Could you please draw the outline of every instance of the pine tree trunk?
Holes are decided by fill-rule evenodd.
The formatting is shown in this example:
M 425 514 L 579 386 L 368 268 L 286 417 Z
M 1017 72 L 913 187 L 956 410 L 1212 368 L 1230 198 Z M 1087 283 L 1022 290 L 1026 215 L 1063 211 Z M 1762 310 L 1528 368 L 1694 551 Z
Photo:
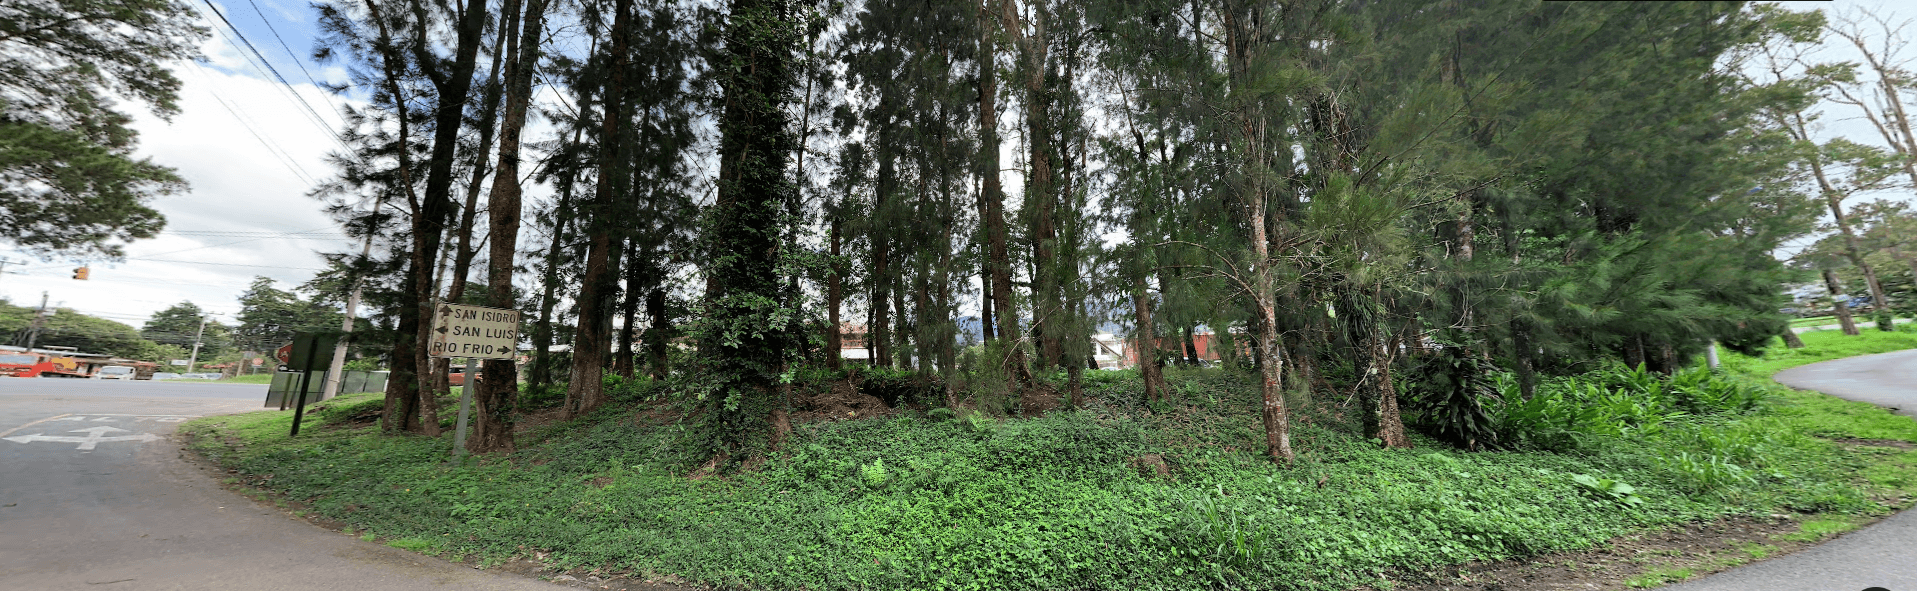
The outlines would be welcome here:
M 1786 326 L 1781 336 L 1788 349 L 1795 349 L 1804 348 L 1806 345 L 1797 334 L 1793 328 Z
M 1024 101 L 1029 173 L 1026 185 L 1026 199 L 1033 209 L 1032 239 L 1034 272 L 1032 294 L 1034 321 L 1038 326 L 1040 364 L 1049 370 L 1061 363 L 1062 316 L 1057 256 L 1057 197 L 1054 185 L 1050 120 L 1050 93 L 1045 84 L 1048 45 L 1045 18 L 1037 5 L 1031 22 L 1021 19 L 1013 2 L 1001 0 L 1001 28 L 1021 49 L 1026 96 Z M 1032 28 L 1029 36 L 1025 31 L 1026 24 Z
M 406 150 L 398 154 L 398 172 L 409 201 L 412 247 L 403 276 L 397 326 L 399 336 L 393 350 L 392 376 L 388 383 L 381 421 L 384 432 L 420 432 L 436 436 L 438 425 L 431 420 L 422 422 L 416 414 L 422 407 L 421 402 L 433 394 L 429 378 L 422 370 L 430 367 L 425 350 L 431 327 L 429 321 L 433 288 L 429 257 L 438 251 L 447 215 L 453 159 L 461 109 L 444 106 L 463 105 L 477 51 L 483 12 L 473 10 L 465 21 L 456 25 L 455 76 L 447 77 L 432 64 L 421 69 L 432 82 L 440 108 L 434 112 L 435 134 L 423 195 L 414 193 L 413 164 Z M 382 53 L 381 60 L 385 82 L 395 101 L 405 101 L 400 82 L 403 57 Z M 396 45 L 377 2 L 366 2 L 372 21 L 378 24 L 379 45 L 390 48 Z M 397 118 L 398 138 L 403 144 L 412 142 L 407 116 L 403 114 Z
M 1526 401 L 1536 394 L 1537 380 L 1534 359 L 1536 355 L 1537 346 L 1533 343 L 1528 325 L 1520 319 L 1514 318 L 1510 322 L 1512 331 L 1515 367 L 1521 395 Z
M 470 89 L 485 21 L 484 2 L 469 0 L 460 12 L 464 19 L 454 25 L 456 37 L 453 67 L 449 72 L 415 61 L 414 66 L 421 69 L 435 90 L 434 135 L 420 207 L 414 221 L 416 264 L 409 269 L 410 281 L 402 298 L 410 304 L 411 326 L 407 328 L 407 314 L 402 311 L 402 330 L 412 328 L 414 369 L 428 367 L 427 346 L 432 330 L 431 313 L 435 291 L 428 256 L 440 250 L 446 221 L 450 214 L 450 194 L 459 134 L 462 128 L 463 109 Z M 438 436 L 439 428 L 431 374 L 417 373 L 419 408 L 425 413 L 419 432 L 429 436 Z
M 1259 277 L 1258 297 L 1263 321 L 1259 337 L 1264 362 L 1260 372 L 1261 376 L 1260 391 L 1262 399 L 1261 417 L 1263 424 L 1268 448 L 1267 455 L 1276 462 L 1289 464 L 1295 457 L 1290 441 L 1288 412 L 1282 391 L 1283 375 L 1283 355 L 1280 336 L 1275 332 L 1276 320 L 1275 312 L 1276 300 L 1269 286 L 1270 277 Z M 1256 236 L 1261 245 L 1255 249 L 1263 252 L 1262 236 Z M 1263 234 L 1261 229 L 1254 234 Z M 1269 275 L 1267 270 L 1260 275 Z
M 1820 157 L 1814 154 L 1809 161 L 1812 172 L 1840 233 L 1844 238 L 1844 256 L 1863 274 L 1875 311 L 1877 329 L 1890 332 L 1894 327 L 1887 314 L 1888 304 L 1881 284 L 1874 269 L 1865 258 L 1856 235 L 1842 206 L 1842 196 L 1828 180 Z M 1799 125 L 1804 125 L 1800 116 Z
M 652 378 L 658 380 L 667 379 L 671 370 L 667 347 L 669 346 L 668 338 L 672 330 L 672 321 L 667 306 L 666 292 L 663 287 L 655 286 L 647 295 L 647 312 L 650 322 L 645 338 L 650 357 L 649 370 Z
M 625 273 L 625 288 L 620 299 L 620 311 L 622 323 L 617 335 L 618 354 L 613 361 L 613 372 L 628 380 L 635 378 L 637 353 L 635 345 L 636 327 L 639 302 L 644 296 L 641 283 L 641 267 L 637 262 L 637 247 L 629 242 Z
M 888 345 L 896 356 L 896 367 L 903 370 L 913 368 L 914 346 L 910 341 L 913 333 L 904 302 L 904 274 L 902 269 L 894 275 L 897 282 L 890 291 L 892 296 L 895 324 L 890 333 L 893 342 Z
M 1144 388 L 1144 396 L 1147 401 L 1159 401 L 1164 399 L 1164 378 L 1161 370 L 1157 364 L 1156 338 L 1150 297 L 1142 275 L 1134 278 L 1133 297 L 1135 319 L 1134 354 Z
M 1834 305 L 1836 315 L 1842 328 L 1843 334 L 1850 336 L 1856 336 L 1860 334 L 1856 326 L 1841 284 L 1831 270 L 1823 269 L 1822 274 Z
M 538 318 L 533 328 L 532 337 L 533 355 L 528 382 L 529 389 L 537 389 L 550 384 L 553 376 L 550 347 L 554 344 L 554 332 L 552 328 L 553 312 L 558 300 L 558 274 L 559 258 L 572 216 L 570 181 L 566 181 L 571 175 L 569 170 L 562 173 L 561 190 L 555 208 L 555 220 L 552 238 L 545 256 Z
M 1385 448 L 1410 449 L 1412 445 L 1405 432 L 1392 373 L 1393 362 L 1398 346 L 1398 337 L 1387 339 L 1375 335 L 1372 339 L 1377 346 L 1374 350 L 1373 355 L 1378 372 L 1376 376 L 1376 411 L 1374 420 L 1380 427 L 1373 436 L 1377 437 Z
M 1201 363 L 1194 336 L 1195 324 L 1189 322 L 1183 329 L 1183 345 L 1186 357 L 1184 365 L 1192 367 L 1196 367 Z M 1260 327 L 1259 331 L 1262 336 L 1265 327 Z M 1260 339 L 1262 343 L 1263 338 L 1261 335 Z
M 980 0 L 980 61 L 988 67 L 980 67 L 980 114 L 982 191 L 986 205 L 985 220 L 989 251 L 987 259 L 991 280 L 992 302 L 998 338 L 1011 341 L 1005 348 L 1005 358 L 988 360 L 1008 367 L 1013 377 L 1012 396 L 1017 397 L 1033 380 L 1020 342 L 1021 332 L 1013 299 L 1012 273 L 1009 231 L 1005 222 L 1004 197 L 999 176 L 999 138 L 997 128 L 996 93 L 996 49 L 991 25 L 994 20 L 1004 21 L 997 15 L 993 15 L 987 0 Z M 998 0 L 1002 11 L 1007 0 Z M 1016 27 L 1015 17 L 1012 22 L 1003 24 Z
M 606 367 L 607 350 L 610 345 L 610 323 L 616 291 L 617 265 L 614 256 L 621 243 L 612 236 L 617 196 L 613 185 L 621 153 L 619 138 L 626 119 L 626 77 L 629 61 L 631 0 L 615 0 L 612 35 L 612 59 L 609 68 L 609 79 L 603 94 L 602 124 L 598 157 L 599 171 L 592 208 L 587 219 L 590 235 L 586 262 L 577 305 L 579 315 L 572 353 L 572 364 L 564 416 L 570 418 L 592 411 L 605 400 L 602 377 Z
M 883 224 L 873 224 L 868 237 L 871 245 L 872 267 L 871 278 L 873 291 L 869 301 L 874 319 L 868 327 L 867 337 L 873 352 L 869 362 L 876 367 L 891 367 L 893 353 L 891 323 L 891 280 L 894 273 L 891 269 L 889 234 Z M 874 217 L 883 220 L 891 206 L 890 198 L 896 176 L 891 146 L 892 141 L 889 124 L 879 130 L 880 155 L 873 206 Z
M 487 305 L 499 308 L 518 309 L 513 294 L 514 261 L 517 255 L 517 236 L 521 221 L 521 188 L 518 182 L 520 139 L 530 102 L 532 77 L 537 63 L 547 0 L 529 0 L 520 19 L 523 30 L 509 40 L 506 54 L 511 60 L 506 76 L 504 121 L 500 130 L 498 164 L 488 202 L 490 242 Z M 475 453 L 510 452 L 515 448 L 512 433 L 519 379 L 515 360 L 505 359 L 484 361 L 481 379 L 467 386 L 474 389 L 475 417 L 473 436 L 467 442 L 468 450 Z M 508 0 L 508 15 L 519 14 L 518 0 Z
M 481 101 L 481 117 L 477 128 L 480 134 L 480 143 L 474 154 L 471 175 L 466 187 L 466 196 L 456 234 L 456 245 L 453 251 L 453 269 L 447 294 L 446 302 L 461 303 L 466 290 L 472 262 L 478 252 L 472 244 L 482 186 L 489 171 L 487 166 L 488 156 L 492 151 L 500 105 L 499 96 L 501 89 L 499 82 L 500 69 L 507 58 L 501 50 L 508 34 L 502 32 L 495 35 L 494 56 Z M 515 11 L 518 3 L 514 0 L 505 0 L 513 3 Z M 509 20 L 516 20 L 518 15 L 509 15 Z M 510 22 L 505 26 L 511 28 Z
M 830 223 L 829 236 L 829 253 L 831 257 L 831 271 L 827 279 L 826 303 L 828 316 L 828 326 L 826 330 L 826 364 L 829 369 L 836 371 L 842 369 L 843 363 L 842 351 L 843 345 L 840 314 L 842 305 L 845 265 L 841 262 L 842 250 L 841 228 L 843 224 L 838 215 L 833 215 Z

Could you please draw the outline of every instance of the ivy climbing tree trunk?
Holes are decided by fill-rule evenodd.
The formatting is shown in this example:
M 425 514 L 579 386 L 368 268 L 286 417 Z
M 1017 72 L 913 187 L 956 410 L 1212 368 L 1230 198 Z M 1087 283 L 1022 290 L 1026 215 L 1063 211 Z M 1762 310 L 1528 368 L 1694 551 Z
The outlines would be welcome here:
M 711 388 L 703 400 L 705 426 L 717 466 L 729 471 L 760 451 L 769 439 L 772 413 L 779 410 L 778 375 L 795 355 L 805 336 L 794 306 L 796 297 L 779 275 L 785 206 L 797 191 L 786 168 L 796 143 L 785 107 L 793 100 L 792 68 L 801 34 L 792 0 L 732 0 L 724 31 L 725 50 L 716 69 L 720 72 L 723 101 L 719 122 L 721 156 L 716 197 L 701 234 L 707 245 L 708 292 L 703 296 L 706 314 L 695 327 Z

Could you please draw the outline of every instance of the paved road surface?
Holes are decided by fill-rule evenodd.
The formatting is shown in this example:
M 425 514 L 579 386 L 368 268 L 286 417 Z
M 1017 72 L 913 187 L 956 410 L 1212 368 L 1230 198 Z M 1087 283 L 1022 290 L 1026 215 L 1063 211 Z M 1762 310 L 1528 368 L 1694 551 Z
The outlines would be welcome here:
M 1847 399 L 1868 402 L 1893 409 L 1898 414 L 1917 417 L 1917 350 L 1904 351 L 1857 357 L 1802 366 L 1780 372 L 1776 377 L 1777 381 L 1796 388 L 1817 390 Z
M 264 400 L 265 385 L 0 378 L 0 590 L 157 590 L 258 591 L 344 589 L 359 591 L 408 590 L 554 590 L 560 586 L 527 578 L 483 571 L 368 542 L 313 526 L 221 488 L 218 475 L 180 459 L 182 451 L 165 435 L 187 417 L 256 410 Z
M 1917 591 L 1917 511 L 1905 511 L 1876 524 L 1803 551 L 1664 589 L 1671 591 L 1859 591 L 1873 586 L 1895 591 Z M 1917 349 L 1898 352 L 1850 358 L 1802 366 L 1779 373 L 1775 379 L 1793 387 L 1817 390 L 1845 398 L 1900 408 L 1899 413 L 1909 416 L 1917 409 Z
M 1839 322 L 1825 325 L 1793 327 L 1793 331 L 1801 335 L 1807 332 L 1825 330 L 1839 330 L 1843 327 Z M 1861 331 L 1878 330 L 1874 321 L 1868 317 L 1859 316 L 1854 319 L 1854 325 Z M 1907 324 L 1914 321 L 1912 318 L 1893 318 L 1893 325 Z

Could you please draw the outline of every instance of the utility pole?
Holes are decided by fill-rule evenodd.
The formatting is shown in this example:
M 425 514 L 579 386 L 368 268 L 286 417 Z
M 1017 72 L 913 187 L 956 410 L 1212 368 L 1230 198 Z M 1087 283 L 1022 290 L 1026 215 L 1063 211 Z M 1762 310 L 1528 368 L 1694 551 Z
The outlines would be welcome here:
M 30 350 L 34 347 L 46 313 L 48 300 L 48 293 L 43 291 L 42 302 L 32 321 L 26 343 L 26 347 Z
M 202 339 L 207 321 L 207 317 L 203 315 L 198 329 L 196 333 L 196 337 L 193 349 L 189 359 L 186 373 L 193 373 L 194 367 L 197 362 L 197 356 L 202 346 Z

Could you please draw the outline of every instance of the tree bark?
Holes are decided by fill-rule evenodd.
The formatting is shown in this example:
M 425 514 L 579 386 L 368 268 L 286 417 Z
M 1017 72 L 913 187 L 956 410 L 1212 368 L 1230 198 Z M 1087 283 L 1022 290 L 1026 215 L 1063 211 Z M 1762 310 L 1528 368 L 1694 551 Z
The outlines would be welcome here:
M 1062 315 L 1056 257 L 1057 225 L 1057 206 L 1051 158 L 1050 94 L 1045 84 L 1048 44 L 1045 19 L 1039 6 L 1032 5 L 1034 16 L 1028 23 L 1018 15 L 1016 3 L 1011 0 L 1001 0 L 1001 28 L 1019 49 L 1024 62 L 1020 69 L 1024 74 L 1028 161 L 1029 170 L 1026 186 L 1026 198 L 1033 211 L 1032 239 L 1034 276 L 1032 304 L 1039 341 L 1040 365 L 1049 369 L 1061 364 Z M 1030 35 L 1024 30 L 1028 24 L 1032 29 Z
M 545 256 L 538 316 L 532 331 L 533 356 L 528 383 L 529 388 L 539 388 L 550 384 L 553 376 L 550 348 L 553 344 L 552 316 L 558 300 L 558 273 L 559 259 L 568 227 L 571 223 L 573 208 L 571 204 L 571 181 L 560 182 L 561 187 L 555 207 L 555 217 L 552 237 Z M 562 171 L 562 180 L 573 175 L 569 171 Z
M 827 286 L 826 302 L 828 317 L 828 325 L 826 331 L 826 366 L 834 372 L 843 368 L 843 339 L 840 314 L 842 305 L 844 276 L 846 270 L 842 260 L 842 233 L 843 220 L 835 213 L 830 221 L 829 236 L 829 251 L 831 258 L 831 270 L 826 282 Z
M 564 416 L 570 418 L 592 411 L 605 401 L 602 377 L 605 370 L 607 350 L 610 344 L 610 322 L 618 272 L 614 252 L 621 242 L 613 237 L 614 211 L 617 198 L 614 182 L 623 175 L 613 172 L 619 169 L 621 135 L 626 116 L 626 80 L 630 51 L 630 16 L 632 0 L 615 0 L 609 80 L 603 93 L 602 125 L 598 157 L 599 173 L 587 226 L 591 229 L 586 262 L 577 307 L 579 315 L 572 353 L 572 364 Z
M 638 263 L 637 246 L 628 240 L 626 263 L 624 271 L 626 284 L 620 299 L 620 311 L 622 323 L 617 335 L 618 353 L 613 362 L 613 372 L 628 380 L 635 377 L 637 352 L 635 347 L 636 325 L 639 302 L 644 296 L 641 281 L 641 267 Z
M 882 125 L 879 131 L 878 166 L 872 217 L 882 222 L 871 225 L 867 235 L 871 245 L 872 269 L 872 294 L 869 301 L 874 319 L 868 327 L 866 336 L 872 352 L 869 362 L 876 367 L 892 367 L 893 349 L 891 323 L 891 290 L 892 274 L 890 255 L 890 233 L 883 221 L 890 218 L 891 199 L 896 173 L 892 150 L 891 125 Z M 889 112 L 887 107 L 881 106 L 881 112 Z
M 427 436 L 439 435 L 438 417 L 434 409 L 431 375 L 418 369 L 429 365 L 427 347 L 430 337 L 434 289 L 429 256 L 439 251 L 449 209 L 453 168 L 464 107 L 471 84 L 486 15 L 482 0 L 468 0 L 460 12 L 464 18 L 453 26 L 456 35 L 454 65 L 449 73 L 438 68 L 439 58 L 431 55 L 425 36 L 430 21 L 425 7 L 416 1 L 408 3 L 417 21 L 410 49 L 422 58 L 412 62 L 429 80 L 437 96 L 433 112 L 434 134 L 425 183 L 412 224 L 414 252 L 407 269 L 407 279 L 402 290 L 399 330 L 411 340 L 412 351 L 401 352 L 402 346 L 395 346 L 394 377 L 416 383 L 414 393 L 425 416 L 416 429 Z M 385 25 L 375 2 L 367 2 L 374 19 Z M 411 428 L 414 424 L 410 417 L 399 423 Z M 397 78 L 389 76 L 390 83 L 397 84 Z M 389 397 L 396 386 L 389 385 Z M 383 30 L 383 38 L 391 39 Z
M 671 317 L 667 307 L 666 290 L 662 287 L 653 287 L 647 298 L 647 307 L 650 324 L 645 338 L 650 354 L 649 372 L 652 378 L 662 380 L 669 376 L 671 367 L 668 351 L 668 338 L 673 330 Z
M 1833 272 L 1827 268 L 1821 272 L 1830 293 L 1836 314 L 1844 334 L 1850 336 L 1856 336 L 1860 334 L 1856 326 L 1841 284 Z
M 1787 348 L 1794 349 L 1805 348 L 1805 344 L 1792 327 L 1786 326 L 1781 336 Z
M 1200 357 L 1197 348 L 1194 335 L 1195 323 L 1187 323 L 1182 329 L 1183 347 L 1185 354 L 1184 366 L 1195 367 L 1200 364 Z M 1264 334 L 1264 327 L 1259 327 L 1259 334 Z M 1260 340 L 1264 340 L 1261 335 Z
M 1134 354 L 1144 387 L 1144 396 L 1147 401 L 1159 401 L 1164 399 L 1164 380 L 1161 368 L 1158 367 L 1155 331 L 1150 297 L 1142 278 L 1134 278 L 1133 299 L 1136 325 L 1134 336 Z
M 1845 242 L 1844 255 L 1863 274 L 1875 310 L 1878 330 L 1891 331 L 1894 327 L 1887 314 L 1888 306 L 1882 287 L 1874 269 L 1864 257 L 1856 234 L 1842 205 L 1843 197 L 1828 180 L 1820 156 L 1813 154 L 1809 163 L 1822 195 Z M 1800 130 L 1807 128 L 1802 116 L 1795 114 Z M 1803 137 L 1808 138 L 1808 132 L 1800 132 Z
M 1379 439 L 1384 448 L 1410 449 L 1412 445 L 1406 434 L 1400 411 L 1392 373 L 1392 367 L 1398 345 L 1398 337 L 1387 339 L 1380 334 L 1371 338 L 1376 346 L 1372 354 L 1377 371 L 1375 385 L 1376 391 L 1374 420 L 1379 428 L 1372 436 Z
M 488 202 L 490 245 L 488 260 L 488 305 L 498 308 L 518 309 L 513 294 L 513 280 L 521 215 L 521 188 L 518 181 L 520 141 L 530 102 L 532 77 L 537 67 L 547 0 L 529 0 L 520 19 L 523 30 L 508 40 L 507 55 L 512 56 L 506 76 L 504 120 L 500 131 L 498 164 Z M 473 436 L 467 442 L 468 451 L 476 453 L 509 452 L 514 450 L 512 431 L 519 381 L 516 360 L 506 359 L 484 361 L 480 381 L 467 387 L 474 389 L 475 419 Z M 518 0 L 508 0 L 508 14 L 519 13 Z
M 1003 364 L 1012 376 L 1011 396 L 1018 397 L 1032 380 L 1021 342 L 1021 332 L 1013 300 L 1012 269 L 1009 247 L 1009 232 L 1005 221 L 1004 198 L 1000 177 L 999 142 L 996 106 L 996 51 L 992 25 L 996 18 L 988 4 L 991 0 L 979 0 L 980 32 L 980 153 L 983 197 L 986 209 L 983 222 L 986 227 L 988 246 L 988 265 L 991 278 L 991 298 L 997 338 L 1012 341 L 1005 344 L 1004 359 L 993 359 L 988 362 Z M 1011 0 L 995 0 L 1002 5 Z

